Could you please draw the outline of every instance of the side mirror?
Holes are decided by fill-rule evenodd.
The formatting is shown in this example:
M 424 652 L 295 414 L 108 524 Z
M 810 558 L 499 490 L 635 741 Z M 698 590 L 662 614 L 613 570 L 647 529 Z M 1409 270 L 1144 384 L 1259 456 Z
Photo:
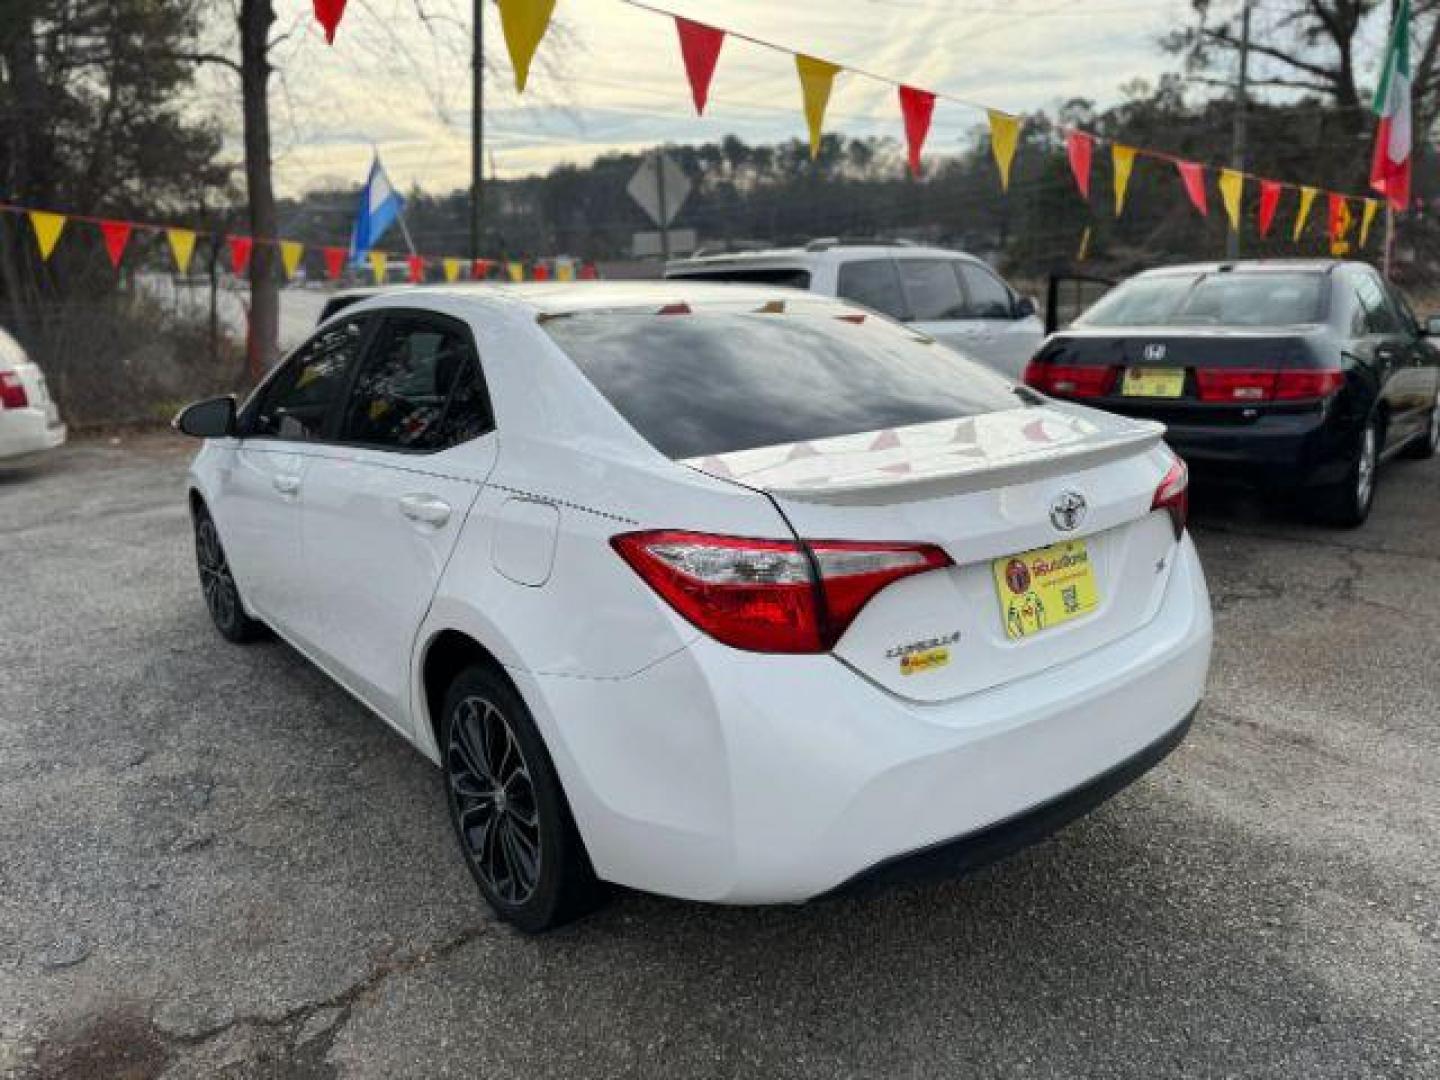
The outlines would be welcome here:
M 1426 321 L 1424 325 L 1423 332 L 1425 336 L 1436 337 L 1440 337 L 1440 316 L 1430 316 Z
M 1018 299 L 1015 304 L 1015 315 L 1016 319 L 1026 318 L 1034 316 L 1038 313 L 1039 307 L 1037 300 L 1031 296 L 1023 296 Z
M 184 434 L 200 438 L 218 438 L 234 435 L 236 425 L 236 402 L 234 396 L 225 396 L 205 400 L 190 404 L 177 415 L 172 423 L 174 429 Z

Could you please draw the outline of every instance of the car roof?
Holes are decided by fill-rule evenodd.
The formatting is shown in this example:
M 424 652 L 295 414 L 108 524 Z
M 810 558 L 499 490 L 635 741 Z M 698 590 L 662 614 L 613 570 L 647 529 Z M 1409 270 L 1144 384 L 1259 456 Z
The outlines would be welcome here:
M 682 303 L 697 306 L 727 305 L 758 306 L 780 300 L 809 307 L 848 307 L 845 302 L 781 286 L 656 279 L 645 281 L 505 284 L 493 283 L 463 283 L 416 286 L 379 287 L 366 290 L 366 300 L 395 299 L 396 305 L 366 304 L 367 308 L 399 306 L 414 298 L 447 298 L 486 307 L 525 308 L 537 315 L 551 316 L 589 311 L 659 308 Z
M 1224 261 L 1198 262 L 1149 269 L 1136 276 L 1146 277 L 1173 274 L 1207 274 L 1241 272 L 1314 273 L 1327 274 L 1340 267 L 1353 264 L 1343 260 L 1320 258 L 1277 258 Z
M 888 258 L 904 259 L 925 258 L 943 258 L 980 262 L 978 258 L 968 253 L 952 249 L 916 245 L 907 243 L 815 243 L 806 246 L 707 254 L 669 261 L 666 272 L 675 270 L 721 268 L 736 266 L 811 265 L 821 262 L 843 262 L 861 259 Z

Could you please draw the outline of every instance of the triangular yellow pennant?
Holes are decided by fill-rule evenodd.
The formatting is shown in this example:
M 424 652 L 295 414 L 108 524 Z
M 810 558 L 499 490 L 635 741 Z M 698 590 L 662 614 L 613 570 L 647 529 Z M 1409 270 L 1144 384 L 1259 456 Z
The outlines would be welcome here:
M 553 15 L 556 0 L 496 0 L 499 7 L 503 33 L 513 66 L 517 93 L 525 90 L 531 63 Z
M 1217 183 L 1228 218 L 1231 231 L 1238 232 L 1240 228 L 1242 197 L 1245 177 L 1243 173 L 1229 168 L 1221 170 Z
M 385 283 L 388 266 L 388 256 L 384 251 L 371 251 L 369 255 L 374 280 L 377 285 Z
M 1312 205 L 1318 193 L 1316 188 L 1302 186 L 1299 207 L 1293 233 L 1292 239 L 1295 243 L 1300 240 L 1308 219 Z
M 28 213 L 43 260 L 48 260 L 56 245 L 66 223 L 66 216 L 46 211 L 33 210 Z
M 1136 152 L 1135 148 L 1115 143 L 1112 147 L 1112 156 L 1114 176 L 1115 213 L 1118 218 L 1123 211 L 1127 191 L 1133 168 Z
M 286 278 L 290 279 L 294 277 L 304 253 L 304 246 L 301 242 L 281 240 L 279 244 L 282 263 Z
M 1091 239 L 1091 229 L 1088 225 L 1083 231 L 1076 258 L 1076 262 L 1084 262 L 1088 258 Z
M 818 156 L 821 143 L 824 116 L 836 74 L 841 70 L 837 65 L 797 53 L 795 59 L 802 90 L 804 110 L 809 131 L 811 155 L 812 160 Z
M 179 273 L 183 275 L 188 273 L 188 267 L 192 259 L 196 240 L 196 233 L 192 230 L 178 227 L 166 229 L 167 238 Z
M 462 266 L 462 259 L 451 257 L 445 257 L 442 262 L 445 281 L 449 283 L 457 282 Z
M 1008 191 L 1010 171 L 1017 144 L 1020 124 L 1018 117 L 988 109 L 992 153 L 1000 173 L 1002 191 Z
M 518 283 L 525 281 L 525 263 L 512 261 L 507 264 L 507 271 L 511 281 Z
M 572 282 L 575 278 L 575 268 L 573 263 L 568 261 L 559 261 L 556 267 L 556 277 L 558 281 L 565 282 Z
M 1371 225 L 1375 216 L 1381 205 L 1379 200 L 1366 198 L 1363 210 L 1358 247 L 1362 248 L 1366 246 Z

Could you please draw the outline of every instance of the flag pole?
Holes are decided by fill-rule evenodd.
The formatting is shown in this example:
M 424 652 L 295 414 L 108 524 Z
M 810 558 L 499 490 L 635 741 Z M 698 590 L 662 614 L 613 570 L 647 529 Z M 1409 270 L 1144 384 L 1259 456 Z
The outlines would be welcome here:
M 1395 218 L 1394 209 L 1387 200 L 1384 244 L 1382 258 L 1382 275 L 1389 282 L 1392 278 L 1393 255 L 1395 240 Z

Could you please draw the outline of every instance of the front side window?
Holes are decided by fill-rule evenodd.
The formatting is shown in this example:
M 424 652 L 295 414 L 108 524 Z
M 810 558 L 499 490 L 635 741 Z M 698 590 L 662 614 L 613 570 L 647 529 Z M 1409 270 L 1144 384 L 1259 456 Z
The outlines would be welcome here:
M 977 319 L 1011 319 L 1014 315 L 1013 299 L 1008 287 L 991 273 L 981 267 L 968 264 L 959 264 L 959 270 L 968 296 L 970 317 Z
M 932 321 L 962 319 L 966 317 L 964 299 L 953 260 L 900 259 L 897 263 L 910 316 L 917 321 Z
M 839 269 L 837 291 L 839 296 L 900 320 L 909 318 L 899 275 L 893 260 L 879 259 L 845 263 Z
M 345 410 L 339 438 L 344 442 L 407 450 L 431 451 L 445 448 L 481 434 L 490 427 L 488 402 L 468 334 L 460 325 L 426 316 L 396 316 L 389 318 L 359 372 Z
M 350 318 L 330 325 L 299 350 L 264 390 L 250 430 L 251 435 L 312 442 L 323 437 L 327 418 L 342 396 L 360 350 L 366 325 L 365 318 Z

